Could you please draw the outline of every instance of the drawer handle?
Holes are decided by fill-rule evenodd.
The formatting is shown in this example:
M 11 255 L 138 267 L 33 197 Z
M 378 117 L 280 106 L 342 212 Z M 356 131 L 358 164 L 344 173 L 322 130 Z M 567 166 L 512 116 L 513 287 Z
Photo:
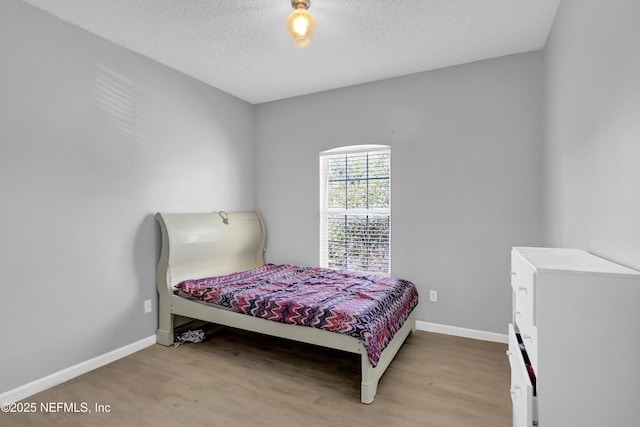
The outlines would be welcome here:
M 517 289 L 520 291 L 526 293 L 524 294 L 528 293 L 528 289 L 526 287 L 522 286 L 521 286 Z
M 521 392 L 522 388 L 519 386 L 514 386 L 514 387 L 510 389 L 510 394 L 514 397 Z
M 521 312 L 519 311 L 515 311 L 514 314 L 516 318 L 521 318 L 522 316 Z
M 527 340 L 531 342 L 532 342 L 532 336 L 525 334 L 521 334 L 521 336 L 523 340 Z

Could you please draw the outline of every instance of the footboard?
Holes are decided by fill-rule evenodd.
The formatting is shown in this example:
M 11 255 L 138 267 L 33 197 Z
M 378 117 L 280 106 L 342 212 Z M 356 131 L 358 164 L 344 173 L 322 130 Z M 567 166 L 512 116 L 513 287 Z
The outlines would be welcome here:
M 377 390 L 378 382 L 410 333 L 415 332 L 415 314 L 412 312 L 402 327 L 394 336 L 392 340 L 381 354 L 377 367 L 373 367 L 366 354 L 361 355 L 362 374 L 361 387 L 361 402 L 367 404 L 371 404 L 374 400 Z

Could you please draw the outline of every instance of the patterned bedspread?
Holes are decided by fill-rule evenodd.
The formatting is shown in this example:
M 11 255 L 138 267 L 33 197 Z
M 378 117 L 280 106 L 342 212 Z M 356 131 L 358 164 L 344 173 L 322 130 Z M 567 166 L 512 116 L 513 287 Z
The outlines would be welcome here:
M 354 337 L 362 342 L 373 366 L 377 365 L 381 353 L 404 323 L 419 300 L 415 285 L 410 282 L 392 277 L 312 267 L 266 264 L 260 267 L 247 271 L 224 276 L 184 281 L 177 285 L 182 295 L 225 307 L 240 313 L 278 322 L 313 327 Z

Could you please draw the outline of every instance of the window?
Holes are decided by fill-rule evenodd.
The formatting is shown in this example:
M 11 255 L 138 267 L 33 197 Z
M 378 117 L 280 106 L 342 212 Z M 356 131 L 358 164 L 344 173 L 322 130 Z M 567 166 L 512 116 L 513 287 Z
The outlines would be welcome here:
M 388 146 L 350 146 L 322 152 L 320 156 L 320 213 L 321 267 L 390 274 L 390 150 Z

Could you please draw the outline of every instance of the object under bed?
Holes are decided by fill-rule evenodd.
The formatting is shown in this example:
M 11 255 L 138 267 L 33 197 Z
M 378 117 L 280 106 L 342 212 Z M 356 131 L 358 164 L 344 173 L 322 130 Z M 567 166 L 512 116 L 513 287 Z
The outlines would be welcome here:
M 266 264 L 253 269 L 224 276 L 188 280 L 178 283 L 179 295 L 227 308 L 240 313 L 277 322 L 312 327 L 353 337 L 363 343 L 372 366 L 376 366 L 382 352 L 394 335 L 403 325 L 418 302 L 418 294 L 414 283 L 393 277 L 312 267 Z

